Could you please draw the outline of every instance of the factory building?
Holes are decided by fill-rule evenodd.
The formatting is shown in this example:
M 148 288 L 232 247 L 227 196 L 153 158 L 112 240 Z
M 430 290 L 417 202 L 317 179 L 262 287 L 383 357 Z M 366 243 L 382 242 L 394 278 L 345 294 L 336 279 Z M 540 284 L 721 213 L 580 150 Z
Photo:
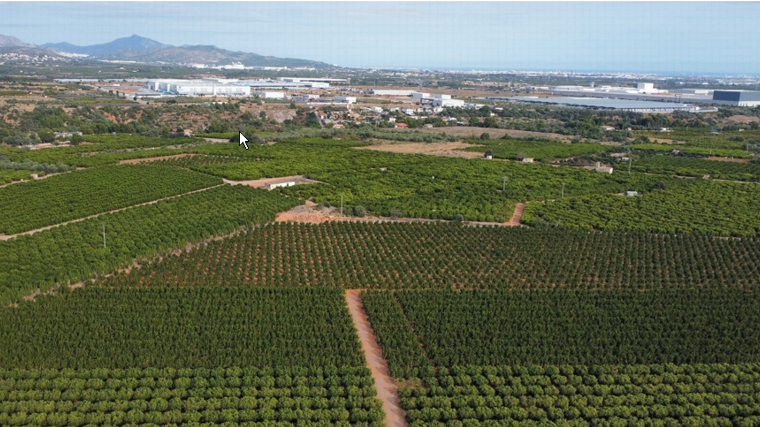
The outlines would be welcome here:
M 409 90 L 380 90 L 374 89 L 370 91 L 373 95 L 384 96 L 412 96 L 417 91 Z
M 760 92 L 756 91 L 740 90 L 681 89 L 672 91 L 656 89 L 651 83 L 638 83 L 636 88 L 605 86 L 598 87 L 592 86 L 554 86 L 550 87 L 552 94 L 573 97 L 591 97 L 651 101 L 659 101 L 681 103 L 717 104 L 739 106 L 755 106 L 760 105 Z
M 250 96 L 252 91 L 257 92 L 266 91 L 266 89 L 293 89 L 330 88 L 329 83 L 313 81 L 296 81 L 290 82 L 282 81 L 260 80 L 216 79 L 208 78 L 190 80 L 186 79 L 157 79 L 147 81 L 147 89 L 155 92 L 155 96 L 164 95 L 215 96 Z M 272 92 L 276 94 L 269 97 L 284 98 L 284 93 L 278 92 Z
M 284 99 L 285 97 L 285 93 L 283 92 L 261 91 L 254 91 L 252 93 L 260 98 L 265 99 Z
M 608 110 L 625 111 L 647 113 L 671 113 L 675 111 L 683 111 L 696 112 L 700 111 L 700 107 L 679 103 L 619 99 L 603 98 L 563 97 L 551 97 L 543 98 L 526 96 L 524 97 L 514 97 L 502 98 L 492 97 L 487 99 L 503 101 L 545 104 L 572 107 L 593 108 L 603 110 Z
M 734 90 L 730 91 L 724 90 L 715 90 L 713 93 L 713 100 L 728 103 L 739 106 L 746 107 L 760 106 L 760 91 Z
M 451 99 L 437 98 L 431 98 L 431 102 L 434 107 L 464 107 L 465 105 L 464 100 Z
M 334 100 L 337 102 L 345 102 L 349 104 L 357 102 L 357 98 L 356 97 L 346 96 L 335 96 Z

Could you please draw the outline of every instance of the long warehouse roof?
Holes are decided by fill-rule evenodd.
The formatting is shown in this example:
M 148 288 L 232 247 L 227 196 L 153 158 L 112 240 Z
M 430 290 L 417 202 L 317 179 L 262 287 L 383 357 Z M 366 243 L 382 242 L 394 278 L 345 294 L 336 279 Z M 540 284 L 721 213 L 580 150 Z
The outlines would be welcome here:
M 513 97 L 512 100 L 526 102 L 532 102 L 572 106 L 593 107 L 612 109 L 684 109 L 691 108 L 688 104 L 678 103 L 621 99 L 603 98 L 569 97 L 549 97 L 545 98 L 531 97 Z

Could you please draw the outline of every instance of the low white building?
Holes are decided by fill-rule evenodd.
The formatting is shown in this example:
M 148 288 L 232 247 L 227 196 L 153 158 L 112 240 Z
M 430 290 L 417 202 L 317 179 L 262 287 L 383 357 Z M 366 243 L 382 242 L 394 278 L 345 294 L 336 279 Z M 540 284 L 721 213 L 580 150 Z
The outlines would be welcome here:
M 347 96 L 335 96 L 335 98 L 334 98 L 336 102 L 345 102 L 350 104 L 352 103 L 356 103 L 357 101 L 357 97 Z
M 254 91 L 253 94 L 261 98 L 266 99 L 284 99 L 285 97 L 285 93 L 283 92 L 260 91 L 259 91 Z
M 450 99 L 445 99 L 436 98 L 432 99 L 432 106 L 449 107 L 464 107 L 465 104 L 464 100 Z
M 266 184 L 266 189 L 271 190 L 277 188 L 283 188 L 297 185 L 295 181 L 285 181 L 287 182 L 274 183 L 270 183 Z
M 417 91 L 409 90 L 380 90 L 374 89 L 369 91 L 372 94 L 382 96 L 411 96 Z

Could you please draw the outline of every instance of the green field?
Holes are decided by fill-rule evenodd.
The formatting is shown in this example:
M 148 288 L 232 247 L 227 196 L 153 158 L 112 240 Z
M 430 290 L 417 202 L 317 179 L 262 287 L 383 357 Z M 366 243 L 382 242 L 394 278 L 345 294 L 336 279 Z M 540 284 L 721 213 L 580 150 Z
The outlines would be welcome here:
M 603 195 L 592 197 L 573 197 L 542 203 L 528 203 L 521 221 L 529 225 L 547 224 L 580 229 L 648 231 L 662 233 L 687 233 L 724 236 L 756 236 L 760 231 L 760 188 L 755 184 L 733 183 L 697 180 L 684 180 L 684 185 L 674 188 L 670 187 L 632 197 L 617 195 Z
M 347 288 L 413 289 L 442 288 L 487 289 L 551 289 L 557 287 L 576 289 L 633 289 L 711 287 L 740 287 L 755 289 L 760 282 L 757 259 L 760 254 L 757 238 L 726 239 L 689 235 L 661 235 L 649 233 L 572 231 L 564 229 L 539 229 L 496 227 L 464 227 L 451 224 L 355 223 L 327 223 L 322 225 L 299 224 L 273 224 L 221 241 L 211 243 L 177 256 L 146 264 L 128 275 L 120 274 L 106 280 L 107 286 L 339 286 Z
M 148 258 L 214 236 L 229 233 L 240 227 L 271 221 L 277 213 L 298 205 L 300 201 L 248 187 L 226 185 L 185 196 L 105 215 L 28 235 L 23 235 L 7 241 L 0 241 L 0 304 L 16 301 L 36 290 L 46 291 L 58 285 L 65 285 L 89 279 L 98 274 L 112 273 L 115 269 L 132 264 L 135 259 Z M 103 227 L 105 223 L 107 247 L 103 247 Z
M 0 219 L 0 233 L 12 234 L 130 206 L 221 184 L 220 179 L 195 172 L 176 168 L 135 165 L 116 166 L 90 169 L 54 176 L 43 180 L 26 182 L 0 189 L 0 209 L 4 214 Z

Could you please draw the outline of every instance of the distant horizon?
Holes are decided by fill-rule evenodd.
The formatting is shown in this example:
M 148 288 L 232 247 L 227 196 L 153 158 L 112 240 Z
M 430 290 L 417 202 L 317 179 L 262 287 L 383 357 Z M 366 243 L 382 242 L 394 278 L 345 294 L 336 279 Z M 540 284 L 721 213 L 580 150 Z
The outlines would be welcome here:
M 0 2 L 0 33 L 37 45 L 66 42 L 77 45 L 101 44 L 134 34 L 172 45 L 214 45 L 223 49 L 277 57 L 313 60 L 348 68 L 364 68 L 503 71 L 560 71 L 719 76 L 758 75 L 760 71 L 760 27 L 755 22 L 760 13 L 760 3 L 427 3 L 220 3 L 152 3 L 85 3 L 67 2 L 45 3 Z

